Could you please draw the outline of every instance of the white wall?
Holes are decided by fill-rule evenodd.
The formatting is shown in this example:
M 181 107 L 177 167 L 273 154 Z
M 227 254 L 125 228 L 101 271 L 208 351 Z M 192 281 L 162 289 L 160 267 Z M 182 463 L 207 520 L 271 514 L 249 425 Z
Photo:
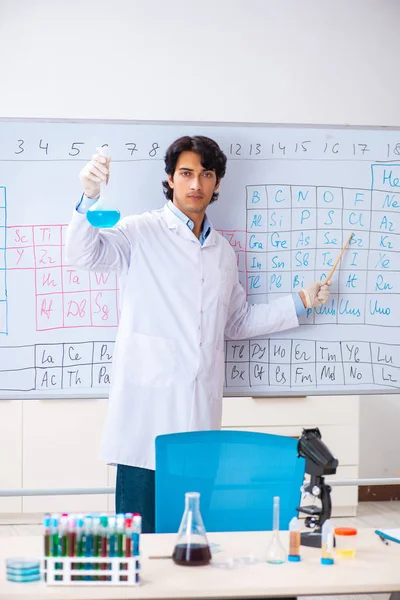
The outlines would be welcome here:
M 398 77 L 400 4 L 397 0 L 173 0 L 68 0 L 0 0 L 0 117 L 74 118 L 231 121 L 400 126 L 400 81 Z M 361 403 L 361 476 L 399 476 L 398 428 L 400 423 L 399 397 L 364 397 Z M 0 438 L 1 449 L 12 451 L 13 429 L 20 422 L 22 409 L 19 401 L 12 409 L 3 405 L 3 414 L 12 415 L 5 428 L 9 434 Z M 38 412 L 30 418 L 40 418 L 40 402 L 26 407 L 26 413 Z M 109 474 L 105 471 L 99 475 L 107 482 Z M 15 475 L 15 487 L 19 487 L 19 476 Z
M 362 397 L 360 404 L 360 465 L 359 474 L 361 478 L 380 477 L 400 477 L 400 395 L 376 395 Z
M 5 116 L 232 121 L 399 126 L 398 27 L 400 20 L 400 3 L 395 0 L 107 0 L 0 0 L 0 115 Z

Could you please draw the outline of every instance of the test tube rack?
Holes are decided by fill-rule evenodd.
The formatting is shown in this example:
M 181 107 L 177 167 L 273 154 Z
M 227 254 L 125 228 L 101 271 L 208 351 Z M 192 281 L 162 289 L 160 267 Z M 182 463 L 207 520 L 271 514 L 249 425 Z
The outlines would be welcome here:
M 46 556 L 43 560 L 42 574 L 47 585 L 56 586 L 111 586 L 136 586 L 140 585 L 140 556 L 126 557 L 50 557 Z M 85 569 L 84 565 L 88 565 Z

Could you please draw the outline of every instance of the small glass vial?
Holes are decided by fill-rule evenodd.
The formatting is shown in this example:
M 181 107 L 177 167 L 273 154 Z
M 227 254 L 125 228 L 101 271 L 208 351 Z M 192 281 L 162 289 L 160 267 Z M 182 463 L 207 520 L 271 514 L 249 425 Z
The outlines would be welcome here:
M 335 537 L 335 555 L 339 558 L 353 558 L 355 555 L 356 549 L 357 529 L 349 527 L 340 527 L 334 529 Z
M 334 540 L 334 533 L 332 524 L 329 519 L 325 521 L 322 527 L 321 553 L 321 564 L 326 565 L 330 565 L 334 564 L 333 552 Z
M 293 517 L 289 524 L 289 547 L 288 562 L 298 562 L 301 560 L 300 551 L 301 536 L 300 527 L 300 522 L 297 517 Z
M 285 562 L 286 558 L 286 553 L 284 547 L 283 547 L 279 537 L 279 525 L 280 503 L 280 497 L 274 497 L 273 502 L 273 535 L 272 540 L 270 544 L 267 549 L 266 556 L 266 562 L 273 564 L 281 564 Z
M 178 534 L 178 538 L 172 556 L 174 562 L 179 565 L 186 566 L 200 566 L 208 564 L 211 559 L 211 553 L 199 507 L 200 501 L 200 494 L 197 492 L 189 492 L 185 494 L 185 508 Z

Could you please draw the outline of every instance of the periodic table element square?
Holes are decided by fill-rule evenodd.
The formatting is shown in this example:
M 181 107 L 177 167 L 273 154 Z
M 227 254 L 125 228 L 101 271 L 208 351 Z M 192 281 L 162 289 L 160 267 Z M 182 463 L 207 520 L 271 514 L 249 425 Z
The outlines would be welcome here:
M 387 164 L 374 164 L 371 166 L 372 176 L 372 189 L 382 190 L 391 193 L 393 189 L 399 186 L 400 178 L 400 163 L 395 163 L 391 164 L 385 163 Z
M 269 382 L 272 387 L 290 388 L 291 384 L 291 368 L 290 364 L 282 363 L 274 363 L 270 364 L 269 375 Z
M 303 340 L 293 340 L 291 352 L 291 360 L 292 364 L 299 363 L 311 363 L 316 361 L 315 341 Z
M 342 341 L 340 343 L 343 363 L 359 364 L 364 363 L 372 364 L 372 358 L 370 346 L 370 342 L 356 341 Z
M 379 249 L 396 251 L 400 251 L 400 235 L 392 233 L 388 233 L 370 232 L 370 241 L 369 245 L 370 249 L 379 250 Z
M 324 187 L 320 186 L 322 187 L 317 187 L 317 209 L 325 209 L 329 210 L 334 209 L 342 209 L 343 205 L 343 192 L 342 188 L 338 187 Z
M 226 361 L 231 362 L 249 362 L 249 341 L 228 341 L 226 349 Z
M 87 389 L 92 387 L 92 365 L 75 365 L 71 366 L 63 367 L 62 386 L 63 389 Z
M 250 383 L 249 374 L 249 364 L 241 362 L 226 362 L 226 381 L 227 387 L 249 387 Z
M 57 293 L 53 294 L 36 295 L 36 327 L 37 331 L 41 331 L 62 328 L 63 326 L 63 304 L 62 293 Z
M 400 368 L 389 365 L 378 364 L 374 363 L 373 366 L 374 382 L 381 386 L 385 386 L 395 388 L 399 388 L 400 376 Z
M 269 368 L 265 363 L 261 362 L 251 362 L 249 370 L 250 374 L 250 383 L 251 387 L 264 386 L 269 386 Z
M 291 293 L 292 279 L 292 272 L 277 271 L 275 272 L 269 272 L 267 276 L 267 290 L 268 294 L 287 294 Z M 270 300 L 274 297 L 270 296 Z
M 266 188 L 263 184 L 258 186 L 246 186 L 246 205 L 248 209 L 253 209 L 251 208 L 258 209 L 267 208 L 267 195 Z
M 268 230 L 268 212 L 266 208 L 264 209 L 251 209 L 247 210 L 247 232 L 262 232 L 266 233 Z
M 343 188 L 343 208 L 354 211 L 369 211 L 371 208 L 372 194 L 371 190 L 364 189 L 360 188 Z
M 108 387 L 111 383 L 111 374 L 112 368 L 110 362 L 105 364 L 93 364 L 93 370 L 92 387 L 97 388 Z
M 400 212 L 400 191 L 395 192 L 394 190 L 386 191 L 382 191 L 372 190 L 372 206 L 373 210 L 380 210 L 390 212 Z
M 93 363 L 111 363 L 113 358 L 115 342 L 111 341 L 104 341 L 102 342 L 94 342 Z
M 371 342 L 370 346 L 371 350 L 372 361 L 374 364 L 381 365 L 392 366 L 400 368 L 400 355 L 398 351 L 399 349 L 398 345 L 381 343 L 377 343 Z
M 250 345 L 249 358 L 250 362 L 265 363 L 267 364 L 269 361 L 269 340 L 264 340 L 258 339 L 250 341 Z
M 291 196 L 291 185 L 266 185 L 267 191 L 268 207 L 271 209 L 290 209 L 292 205 Z
M 371 248 L 370 241 L 371 235 L 370 231 L 352 231 L 354 230 L 344 228 L 342 233 L 343 245 L 349 238 L 350 234 L 353 234 L 349 242 L 348 248 L 350 251 L 354 249 L 357 250 L 365 250 Z
M 45 391 L 60 389 L 62 388 L 62 367 L 37 367 L 35 377 L 35 389 L 38 390 L 47 390 Z
M 317 382 L 316 367 L 316 362 L 308 363 L 303 362 L 301 363 L 292 364 L 291 369 L 291 383 L 292 387 L 315 387 Z
M 369 272 L 378 271 L 384 273 L 400 270 L 400 252 L 387 251 L 386 249 L 378 250 L 373 250 L 371 249 L 368 253 L 368 259 L 367 263 Z
M 374 294 L 368 294 L 366 298 L 365 317 L 365 324 L 374 325 L 382 327 L 400 327 L 400 313 L 398 309 L 400 298 L 400 294 L 392 294 L 379 292 Z
M 291 238 L 291 246 L 292 250 L 315 248 L 317 247 L 317 231 L 304 231 L 300 230 L 298 231 L 292 231 Z
M 292 341 L 284 339 L 270 339 L 270 350 L 269 357 L 270 363 L 283 364 L 290 364 L 291 360 L 291 351 Z
M 370 363 L 360 363 L 355 364 L 349 363 L 343 363 L 344 379 L 346 385 L 360 385 L 373 384 L 377 382 L 374 382 L 373 365 Z
M 267 272 L 267 262 L 266 253 L 258 253 L 246 252 L 247 270 L 248 273 L 252 273 Z
M 248 294 L 267 294 L 267 275 L 264 271 L 259 273 L 255 272 L 247 274 L 247 286 Z
M 341 293 L 346 292 L 364 295 L 367 291 L 367 284 L 369 276 L 366 270 L 361 271 L 357 270 L 345 270 L 341 269 L 338 273 L 337 276 L 338 287 Z M 373 292 L 375 291 L 372 285 L 370 291 Z
M 291 266 L 292 272 L 303 271 L 314 271 L 316 259 L 317 250 L 313 249 L 300 249 L 291 252 Z
M 382 292 L 391 294 L 400 293 L 400 271 L 389 271 L 383 272 L 376 271 L 367 273 L 367 287 L 366 292 L 370 294 Z
M 317 228 L 320 230 L 342 230 L 342 209 L 333 207 L 331 208 L 317 208 Z
M 316 207 L 316 187 L 312 186 L 291 186 L 291 190 L 292 206 L 293 209 L 314 208 Z
M 317 363 L 333 363 L 337 362 L 341 363 L 342 361 L 340 342 L 334 341 L 315 341 L 316 357 Z
M 67 343 L 63 344 L 63 366 L 66 367 L 77 365 L 87 364 L 91 364 L 93 357 L 93 342 L 76 342 L 72 343 Z
M 338 302 L 338 318 L 337 322 L 341 324 L 364 324 L 366 315 L 365 308 L 365 298 L 363 294 L 347 293 L 340 292 Z
M 353 210 L 343 209 L 342 214 L 342 227 L 351 230 L 355 232 L 369 232 L 371 223 L 371 212 L 368 210 Z
M 325 324 L 336 324 L 338 321 L 338 304 L 339 294 L 331 292 L 329 299 L 327 303 L 321 306 L 317 307 L 313 309 L 314 318 L 314 322 L 316 325 Z
M 39 344 L 35 346 L 35 363 L 36 367 L 46 368 L 55 367 L 62 367 L 63 361 L 63 344 L 53 344 Z
M 343 365 L 340 363 L 316 363 L 316 382 L 318 387 L 325 386 L 340 385 L 344 385 L 345 382 Z
M 317 247 L 320 248 L 336 249 L 340 252 L 343 246 L 343 234 L 341 230 L 326 228 L 328 229 L 318 230 L 316 234 L 317 238 Z
M 86 291 L 90 290 L 90 273 L 87 271 L 78 270 L 72 267 L 68 266 L 63 266 L 62 270 L 63 292 L 77 292 Z
M 64 327 L 87 327 L 91 325 L 91 317 L 90 292 L 72 292 L 66 293 L 63 294 L 63 307 Z
M 400 212 L 386 211 L 379 210 L 373 209 L 371 216 L 371 231 L 378 232 L 382 234 L 400 234 Z
M 301 208 L 293 208 L 291 215 L 292 230 L 302 231 L 315 230 L 317 227 L 317 212 L 316 208 L 310 208 L 305 207 Z

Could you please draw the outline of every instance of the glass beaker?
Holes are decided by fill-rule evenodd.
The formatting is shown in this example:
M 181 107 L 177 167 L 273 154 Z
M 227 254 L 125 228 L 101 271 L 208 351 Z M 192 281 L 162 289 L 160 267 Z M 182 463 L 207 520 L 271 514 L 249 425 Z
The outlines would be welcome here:
M 120 220 L 120 211 L 117 210 L 109 198 L 106 190 L 107 182 L 101 182 L 100 187 L 100 197 L 88 210 L 86 214 L 87 219 L 92 226 L 98 228 L 109 228 L 114 226 Z M 107 158 L 109 157 L 109 146 L 104 146 L 97 149 L 100 155 Z
M 211 559 L 211 553 L 199 507 L 200 501 L 200 494 L 197 492 L 187 492 L 185 495 L 185 508 L 179 529 L 177 541 L 173 553 L 172 558 L 176 564 L 186 566 L 200 566 L 208 564 Z

